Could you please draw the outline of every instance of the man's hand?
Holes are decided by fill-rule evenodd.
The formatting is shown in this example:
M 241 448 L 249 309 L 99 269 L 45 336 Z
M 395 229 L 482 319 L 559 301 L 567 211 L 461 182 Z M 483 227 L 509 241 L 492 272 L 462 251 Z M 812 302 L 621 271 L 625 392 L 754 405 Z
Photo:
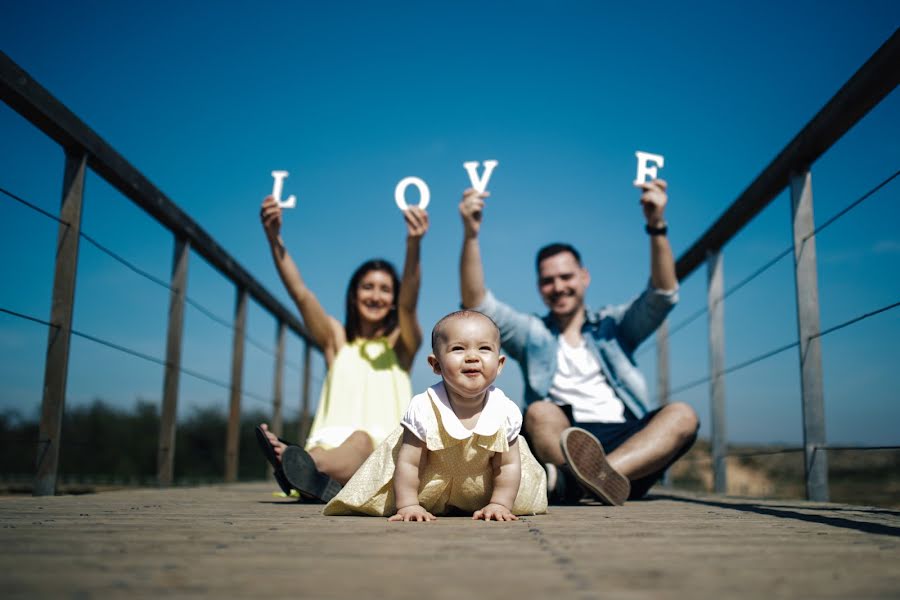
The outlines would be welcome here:
M 270 194 L 264 200 L 261 207 L 260 216 L 266 235 L 271 239 L 278 239 L 282 223 L 282 209 Z
M 464 194 L 459 206 L 460 213 L 463 221 L 466 237 L 477 237 L 479 233 L 483 214 L 484 204 L 484 200 L 491 194 L 488 192 L 481 193 L 471 187 L 464 192 Z
M 651 227 L 657 228 L 665 226 L 664 210 L 667 203 L 667 181 L 660 179 L 655 179 L 648 182 L 637 185 L 642 191 L 640 201 L 647 224 Z
M 477 520 L 482 519 L 486 521 L 494 520 L 499 521 L 511 521 L 518 520 L 517 516 L 513 514 L 509 508 L 503 505 L 495 503 L 490 503 L 473 514 L 473 520 Z
M 420 521 L 424 522 L 429 521 L 435 521 L 438 519 L 434 515 L 427 511 L 419 504 L 401 507 L 394 516 L 389 517 L 388 521 L 401 521 L 405 522 L 414 521 Z
M 412 239 L 419 239 L 423 237 L 429 228 L 429 220 L 428 213 L 423 209 L 417 206 L 412 206 L 403 211 L 404 217 L 407 227 L 408 237 Z

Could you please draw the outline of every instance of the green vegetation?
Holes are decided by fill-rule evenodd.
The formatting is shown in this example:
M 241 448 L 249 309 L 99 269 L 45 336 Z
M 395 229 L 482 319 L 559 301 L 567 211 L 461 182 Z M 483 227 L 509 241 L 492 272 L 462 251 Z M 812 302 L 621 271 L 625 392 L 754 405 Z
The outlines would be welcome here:
M 69 408 L 64 415 L 61 460 L 61 482 L 81 485 L 80 491 L 92 491 L 100 483 L 155 485 L 159 413 L 156 403 L 138 401 L 132 411 L 115 408 L 99 399 L 90 404 Z M 836 502 L 900 508 L 900 451 L 830 451 L 828 456 L 831 499 Z M 176 443 L 175 476 L 177 483 L 208 483 L 222 481 L 227 417 L 224 409 L 202 407 L 178 423 Z M 799 499 L 805 496 L 802 452 L 789 452 L 749 457 L 728 458 L 728 494 L 735 496 L 769 498 Z M 15 412 L 0 413 L 0 480 L 20 482 L 15 490 L 26 492 L 32 478 L 38 449 L 38 426 L 36 420 L 24 420 Z M 711 461 L 708 442 L 701 440 L 670 472 L 674 488 L 704 492 L 712 491 Z M 269 416 L 260 410 L 242 414 L 240 441 L 239 476 L 241 480 L 259 480 L 265 477 L 268 467 L 257 446 L 253 429 L 260 422 L 268 420 Z M 774 452 L 784 448 L 774 446 L 743 446 L 729 448 L 733 453 Z M 285 431 L 296 432 L 299 425 L 295 421 L 286 423 Z
M 832 450 L 828 452 L 830 497 L 833 502 L 895 508 L 900 508 L 900 450 L 861 451 L 857 450 Z M 764 498 L 800 499 L 805 497 L 803 452 L 779 452 L 786 448 L 778 446 L 733 446 L 728 451 L 735 454 L 772 453 L 755 456 L 735 456 L 727 459 L 727 482 L 729 495 Z M 709 443 L 701 439 L 690 452 L 670 470 L 673 487 L 694 491 L 711 492 L 713 486 Z
M 127 482 L 151 485 L 156 481 L 159 421 L 159 408 L 154 402 L 138 401 L 132 411 L 116 408 L 98 399 L 90 404 L 68 408 L 64 415 L 60 461 L 60 473 L 62 482 Z M 175 478 L 179 483 L 221 481 L 224 471 L 225 438 L 227 423 L 226 411 L 216 408 L 201 408 L 177 424 Z M 29 481 L 33 475 L 39 446 L 37 420 L 27 420 L 10 411 L 0 414 L 0 476 L 6 480 Z M 258 449 L 253 429 L 259 422 L 266 421 L 271 417 L 260 411 L 242 413 L 240 439 L 239 478 L 243 480 L 264 479 L 268 466 Z M 286 423 L 286 431 L 297 431 L 297 425 L 296 421 Z

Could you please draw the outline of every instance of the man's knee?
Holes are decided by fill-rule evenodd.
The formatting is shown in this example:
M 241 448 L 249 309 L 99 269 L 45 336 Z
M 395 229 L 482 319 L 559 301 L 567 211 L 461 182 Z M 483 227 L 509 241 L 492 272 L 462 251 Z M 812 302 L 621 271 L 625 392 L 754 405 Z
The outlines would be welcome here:
M 676 402 L 666 406 L 665 410 L 668 418 L 671 419 L 671 428 L 685 441 L 691 439 L 696 436 L 699 428 L 699 420 L 697 414 L 691 406 L 683 402 Z
M 551 425 L 567 427 L 569 423 L 568 419 L 560 407 L 548 401 L 538 401 L 531 404 L 527 407 L 524 418 L 524 426 L 527 431 L 532 431 L 537 427 Z

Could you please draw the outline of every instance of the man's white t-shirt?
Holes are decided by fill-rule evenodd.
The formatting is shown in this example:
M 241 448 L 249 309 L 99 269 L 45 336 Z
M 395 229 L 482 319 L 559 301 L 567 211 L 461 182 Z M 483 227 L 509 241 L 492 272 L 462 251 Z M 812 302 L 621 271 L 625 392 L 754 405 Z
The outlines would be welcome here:
M 558 405 L 571 405 L 573 418 L 578 422 L 592 422 L 621 423 L 625 422 L 624 405 L 607 381 L 596 358 L 589 350 L 584 340 L 576 347 L 569 346 L 563 335 L 558 335 L 557 368 L 549 393 L 549 399 Z

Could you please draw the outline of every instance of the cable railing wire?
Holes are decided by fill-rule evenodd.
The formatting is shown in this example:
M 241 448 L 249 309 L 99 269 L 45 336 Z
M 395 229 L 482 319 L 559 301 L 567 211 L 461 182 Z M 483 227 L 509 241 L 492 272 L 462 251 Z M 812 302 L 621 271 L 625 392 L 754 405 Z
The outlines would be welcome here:
M 804 452 L 805 447 L 786 447 L 766 450 L 758 450 L 736 451 L 728 450 L 725 454 L 725 458 L 752 458 Z M 895 451 L 900 450 L 900 446 L 884 445 L 878 446 L 844 445 L 819 444 L 812 446 L 813 451 L 821 450 L 838 451 Z M 713 457 L 706 455 L 689 455 L 681 459 L 690 462 L 710 462 Z
M 810 337 L 810 339 L 821 337 L 849 326 L 863 320 L 890 310 L 900 306 L 900 302 L 896 302 L 886 306 L 864 314 L 822 331 Z
M 809 337 L 807 341 L 822 337 L 845 328 L 861 321 L 896 308 L 900 306 L 900 302 L 895 302 L 878 309 L 868 312 L 831 327 Z M 797 347 L 801 343 L 797 340 L 774 349 L 722 370 L 717 375 L 729 374 L 745 368 L 790 349 Z M 708 382 L 712 380 L 713 376 L 709 375 L 672 388 L 669 394 L 673 395 L 683 392 Z
M 82 230 L 80 236 L 99 250 L 135 273 L 147 279 L 171 292 L 176 292 L 175 288 L 165 281 L 140 268 L 98 241 Z M 212 320 L 233 332 L 235 328 L 232 322 L 217 315 L 195 300 L 186 295 L 184 301 Z M 70 224 L 49 212 L 5 189 L 0 188 L 0 192 L 14 200 L 69 228 Z M 245 339 L 248 343 L 272 357 L 277 357 L 273 349 L 245 334 Z M 299 372 L 300 368 L 291 363 L 287 363 L 288 367 Z
M 16 201 L 49 218 L 69 228 L 69 223 L 64 221 L 60 218 L 11 192 L 3 188 L 0 188 L 0 193 L 1 193 Z
M 98 242 L 87 234 L 81 231 L 81 237 L 115 260 L 134 272 L 164 288 L 174 293 L 178 291 L 170 285 L 170 284 L 145 271 Z M 235 328 L 233 324 L 227 320 L 216 315 L 210 310 L 195 300 L 185 295 L 185 302 L 189 304 L 207 317 L 233 332 Z M 246 342 L 259 349 L 270 356 L 275 357 L 275 351 L 267 347 L 250 336 L 245 334 L 245 338 Z
M 165 367 L 170 366 L 168 362 L 159 358 L 77 330 L 71 329 L 71 335 L 86 339 L 126 354 L 146 360 Z M 180 372 L 231 391 L 232 386 L 228 383 L 185 367 L 178 367 Z M 54 324 L 45 320 L 0 307 L 0 312 L 47 326 L 59 329 L 59 325 Z M 245 390 L 240 390 L 241 395 L 250 399 L 269 404 L 272 400 Z
M 138 267 L 129 261 L 108 248 L 83 231 L 81 231 L 80 236 L 94 246 L 99 250 L 135 273 L 172 292 L 176 292 L 168 283 L 144 270 Z
M 802 243 L 821 232 L 855 208 L 874 195 L 880 190 L 900 175 L 900 169 L 892 174 L 826 220 L 803 238 Z M 727 298 L 768 270 L 793 252 L 794 246 L 790 245 L 778 253 L 756 270 L 736 284 L 727 289 L 723 294 L 721 299 Z M 703 315 L 708 312 L 708 306 L 704 306 L 676 325 L 671 327 L 668 334 L 670 338 Z M 641 356 L 655 346 L 655 341 L 636 352 L 634 356 Z
M 818 226 L 809 234 L 803 238 L 803 242 L 814 236 L 822 231 L 856 207 L 861 204 L 900 175 L 900 170 L 898 170 L 864 194 Z

